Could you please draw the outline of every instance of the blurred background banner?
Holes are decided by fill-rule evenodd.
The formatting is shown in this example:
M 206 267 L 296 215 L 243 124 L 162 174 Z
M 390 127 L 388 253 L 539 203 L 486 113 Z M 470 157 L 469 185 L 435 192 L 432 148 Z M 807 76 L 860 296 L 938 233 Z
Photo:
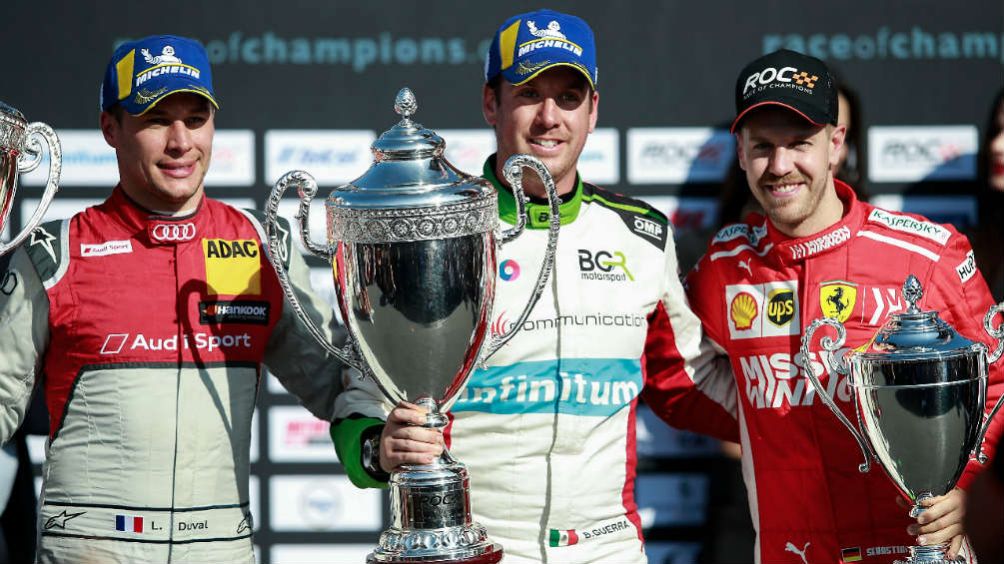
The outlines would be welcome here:
M 509 15 L 543 6 L 537 3 L 305 1 L 41 2 L 14 0 L 4 3 L 4 32 L 0 39 L 5 74 L 0 99 L 21 110 L 32 121 L 44 121 L 55 127 L 64 147 L 63 186 L 47 218 L 66 217 L 106 197 L 118 178 L 114 155 L 97 130 L 99 87 L 107 60 L 120 41 L 167 32 L 197 38 L 207 46 L 220 103 L 212 164 L 207 180 L 210 195 L 241 206 L 262 208 L 272 181 L 290 169 L 303 168 L 329 188 L 351 180 L 369 168 L 371 141 L 396 121 L 392 106 L 397 89 L 408 85 L 418 97 L 417 121 L 444 135 L 450 160 L 465 171 L 477 174 L 495 142 L 480 113 L 484 58 L 491 32 Z M 1004 3 L 999 0 L 813 3 L 796 0 L 749 2 L 640 1 L 617 3 L 593 0 L 548 2 L 547 7 L 580 15 L 591 24 L 598 40 L 600 120 L 579 161 L 583 178 L 614 190 L 647 199 L 672 217 L 680 233 L 714 228 L 721 186 L 733 165 L 735 148 L 727 129 L 733 115 L 734 80 L 741 66 L 761 54 L 784 46 L 824 59 L 860 99 L 854 159 L 863 185 L 878 205 L 920 213 L 966 228 L 976 221 L 976 154 L 993 94 L 1004 84 Z M 323 423 L 312 419 L 271 377 L 261 391 L 254 438 L 252 497 L 260 562 L 359 561 L 388 523 L 385 495 L 353 489 L 341 471 Z M 678 433 L 645 414 L 639 417 L 639 501 L 653 563 L 697 561 L 710 536 L 732 474 L 722 471 L 720 449 L 713 441 Z M 41 196 L 46 164 L 24 178 L 12 223 L 18 229 Z M 319 292 L 331 295 L 330 270 L 313 261 Z M 679 240 L 699 256 L 705 240 L 681 236 Z M 37 439 L 32 450 L 36 463 L 44 453 Z M 323 221 L 315 229 L 318 241 L 323 235 Z

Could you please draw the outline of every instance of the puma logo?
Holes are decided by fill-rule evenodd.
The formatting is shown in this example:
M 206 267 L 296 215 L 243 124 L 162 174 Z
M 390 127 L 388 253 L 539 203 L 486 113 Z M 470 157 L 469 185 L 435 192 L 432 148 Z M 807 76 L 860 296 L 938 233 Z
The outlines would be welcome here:
M 798 555 L 801 559 L 804 564 L 808 564 L 806 556 L 806 552 L 811 543 L 810 541 L 806 543 L 800 551 L 792 542 L 787 542 L 785 549 L 786 552 L 791 552 Z

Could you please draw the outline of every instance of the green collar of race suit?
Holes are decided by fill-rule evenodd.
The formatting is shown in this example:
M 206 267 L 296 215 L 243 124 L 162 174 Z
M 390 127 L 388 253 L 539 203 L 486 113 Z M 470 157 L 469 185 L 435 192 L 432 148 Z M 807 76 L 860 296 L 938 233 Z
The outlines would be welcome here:
M 507 223 L 514 225 L 517 221 L 517 205 L 511 189 L 503 185 L 496 176 L 495 171 L 496 156 L 492 155 L 486 161 L 483 167 L 483 174 L 496 188 L 498 195 L 499 218 Z M 583 199 L 584 187 L 580 177 L 576 172 L 576 182 L 574 191 L 562 197 L 559 206 L 560 224 L 566 225 L 574 221 L 578 216 Z M 528 218 L 527 227 L 533 229 L 545 229 L 549 228 L 550 208 L 546 199 L 542 201 L 532 197 L 527 203 L 527 212 Z

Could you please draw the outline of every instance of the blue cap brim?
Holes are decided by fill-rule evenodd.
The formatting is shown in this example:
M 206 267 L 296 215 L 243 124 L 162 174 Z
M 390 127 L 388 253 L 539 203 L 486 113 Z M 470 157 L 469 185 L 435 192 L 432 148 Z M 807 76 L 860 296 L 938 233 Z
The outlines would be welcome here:
M 511 84 L 518 86 L 530 81 L 546 71 L 561 66 L 566 66 L 574 69 L 583 74 L 592 89 L 596 89 L 593 79 L 588 70 L 580 63 L 578 58 L 573 56 L 564 56 L 559 52 L 550 51 L 538 57 L 529 57 L 501 72 L 502 76 Z
M 199 95 L 207 99 L 218 110 L 219 104 L 213 95 L 199 82 L 193 79 L 176 75 L 172 75 L 163 81 L 159 82 L 152 80 L 143 85 L 142 89 L 133 92 L 118 103 L 130 114 L 139 117 L 154 107 L 162 100 L 171 95 L 179 93 L 191 93 Z M 143 91 L 151 93 L 148 99 L 144 99 Z M 144 101 L 141 103 L 136 102 L 137 98 Z M 169 83 L 171 86 L 163 85 L 164 82 Z

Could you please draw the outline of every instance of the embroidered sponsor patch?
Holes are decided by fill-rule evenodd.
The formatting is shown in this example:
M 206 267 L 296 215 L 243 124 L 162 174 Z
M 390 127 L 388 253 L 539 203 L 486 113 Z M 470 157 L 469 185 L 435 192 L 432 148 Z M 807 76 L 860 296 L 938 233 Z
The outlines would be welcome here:
M 905 215 L 896 214 L 877 208 L 871 212 L 868 218 L 869 222 L 885 225 L 891 229 L 902 232 L 915 234 L 936 242 L 943 246 L 947 243 L 951 235 L 949 230 L 935 223 L 924 221 Z
M 971 279 L 977 271 L 974 254 L 974 251 L 970 250 L 967 254 L 965 260 L 956 267 L 956 271 L 962 283 L 964 283 Z
M 119 254 L 128 254 L 133 252 L 132 246 L 130 240 L 121 240 L 117 241 L 109 241 L 99 244 L 81 244 L 81 257 L 92 257 L 105 256 Z
M 816 254 L 842 244 L 849 240 L 851 236 L 850 229 L 845 225 L 840 228 L 811 240 L 795 244 L 791 248 L 792 258 L 796 260 L 802 259 Z
M 798 288 L 798 282 L 793 280 L 754 285 L 745 284 L 729 285 L 725 287 L 725 307 L 728 315 L 730 336 L 734 339 L 743 339 L 787 336 L 800 334 Z
M 208 291 L 210 295 L 261 295 L 260 271 L 261 267 L 259 246 L 258 241 L 250 239 L 235 240 L 215 239 L 203 239 L 203 243 Z

